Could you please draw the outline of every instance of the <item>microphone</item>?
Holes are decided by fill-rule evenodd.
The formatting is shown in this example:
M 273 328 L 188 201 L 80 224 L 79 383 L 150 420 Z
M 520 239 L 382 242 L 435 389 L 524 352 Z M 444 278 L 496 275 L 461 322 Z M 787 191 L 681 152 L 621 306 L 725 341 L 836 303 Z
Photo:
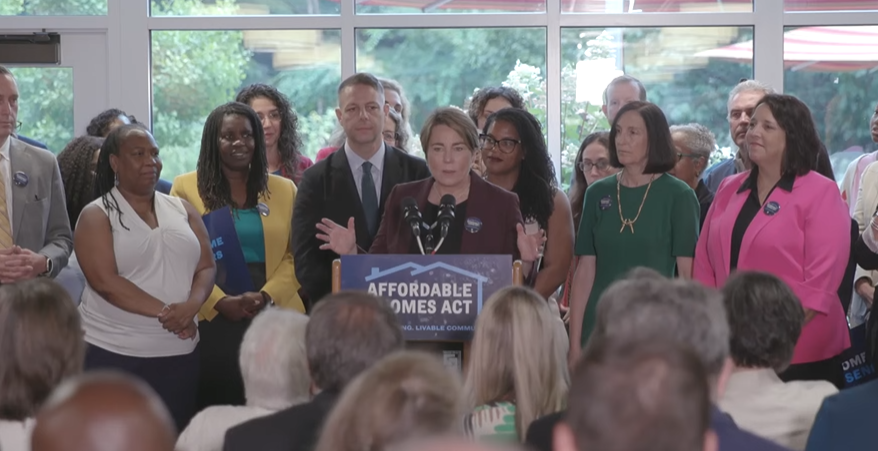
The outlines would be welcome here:
M 446 194 L 440 199 L 439 211 L 437 221 L 440 226 L 440 240 L 445 238 L 447 236 L 448 230 L 455 217 L 455 210 L 456 200 L 454 196 L 450 194 Z
M 422 255 L 424 254 L 423 245 L 421 239 L 421 231 L 422 217 L 417 205 L 417 201 L 412 197 L 407 197 L 402 200 L 403 213 L 405 222 L 408 223 L 421 251 Z

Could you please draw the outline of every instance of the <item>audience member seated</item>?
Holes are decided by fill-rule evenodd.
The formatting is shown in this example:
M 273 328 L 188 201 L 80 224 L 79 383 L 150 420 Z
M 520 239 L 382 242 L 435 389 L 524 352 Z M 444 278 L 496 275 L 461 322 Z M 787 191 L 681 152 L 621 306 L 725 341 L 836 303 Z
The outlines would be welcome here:
M 33 433 L 33 451 L 173 451 L 175 432 L 172 418 L 160 400 L 149 386 L 140 381 L 118 373 L 100 372 L 85 375 L 69 381 L 57 388 L 38 415 Z
M 115 108 L 104 111 L 92 119 L 86 129 L 86 135 L 101 138 L 106 138 L 112 130 L 123 125 L 137 124 L 146 129 L 146 125 L 138 122 L 133 116 L 129 115 L 123 111 Z M 156 185 L 156 190 L 164 194 L 169 194 L 171 187 L 171 183 L 163 179 L 159 179 Z
M 67 264 L 72 248 L 72 237 L 60 173 L 55 156 L 49 151 L 25 144 L 14 137 L 20 100 L 16 79 L 7 68 L 0 66 L 0 101 L 4 105 L 0 110 L 0 154 L 4 155 L 0 164 L 0 283 L 7 284 L 40 276 L 55 277 Z
M 242 342 L 240 356 L 240 364 L 247 401 L 246 406 L 211 406 L 196 415 L 178 439 L 176 451 L 222 451 L 226 430 L 251 419 L 264 416 L 308 401 L 311 380 L 308 371 L 305 344 L 305 335 L 308 318 L 299 312 L 286 309 L 268 308 L 255 317 Z
M 171 411 L 178 429 L 182 429 L 197 411 L 195 402 L 199 375 L 197 313 L 210 293 L 216 273 L 213 255 L 203 220 L 194 207 L 184 200 L 156 192 L 155 187 L 162 168 L 158 147 L 150 133 L 137 125 L 124 125 L 113 130 L 103 143 L 96 171 L 95 183 L 97 199 L 83 209 L 75 235 L 77 259 L 87 281 L 80 308 L 87 343 L 86 370 L 109 368 L 131 373 L 141 378 L 155 390 Z
M 297 292 L 299 284 L 296 278 L 290 244 L 293 208 L 297 193 L 296 185 L 288 179 L 268 173 L 263 130 L 255 111 L 244 103 L 230 102 L 214 109 L 205 121 L 197 170 L 176 177 L 170 194 L 191 202 L 199 216 L 222 209 L 232 216 L 246 267 L 238 277 L 249 278 L 254 291 L 240 293 L 226 293 L 217 285 L 212 286 L 211 294 L 199 310 L 200 356 L 200 379 L 198 383 L 198 409 L 213 405 L 245 405 L 245 397 L 238 359 L 240 345 L 252 318 L 263 308 L 271 303 L 304 312 L 302 302 Z
M 342 392 L 358 375 L 392 352 L 403 349 L 404 341 L 400 325 L 393 310 L 385 300 L 364 293 L 354 292 L 342 292 L 330 295 L 320 301 L 312 312 L 307 326 L 305 344 L 314 397 L 309 403 L 298 405 L 264 417 L 254 419 L 232 428 L 225 434 L 224 451 L 309 451 L 313 450 L 323 423 Z
M 313 160 L 302 154 L 302 143 L 298 128 L 299 124 L 298 117 L 287 97 L 273 86 L 262 84 L 253 84 L 242 89 L 236 97 L 236 101 L 250 106 L 258 115 L 264 132 L 268 170 L 272 174 L 281 176 L 292 180 L 297 184 L 301 181 L 302 173 L 313 164 Z
M 692 123 L 685 125 L 675 125 L 670 127 L 671 134 L 676 150 L 676 156 L 677 162 L 675 166 L 669 173 L 684 181 L 694 190 L 700 206 L 700 224 L 702 228 L 714 196 L 701 178 L 701 174 L 709 163 L 711 153 L 716 146 L 715 137 L 710 130 L 699 124 Z
M 810 451 L 846 451 L 874 449 L 876 444 L 875 431 L 875 419 L 878 415 L 878 379 L 856 387 L 843 390 L 839 393 L 826 398 L 818 412 L 810 433 L 805 450 Z
M 508 108 L 494 113 L 487 118 L 483 132 L 480 136 L 480 147 L 486 167 L 485 180 L 518 195 L 525 233 L 533 235 L 544 231 L 549 240 L 540 248 L 540 257 L 530 272 L 526 274 L 526 282 L 545 298 L 549 298 L 564 283 L 573 255 L 574 238 L 572 215 L 567 197 L 557 186 L 554 168 L 538 120 L 526 110 Z
M 574 370 L 568 410 L 562 423 L 554 429 L 554 451 L 589 451 L 593 450 L 646 451 L 718 451 L 717 435 L 710 429 L 710 392 L 705 369 L 696 355 L 686 346 L 676 342 L 607 340 L 591 343 Z
M 839 391 L 827 381 L 792 381 L 785 383 L 777 376 L 789 365 L 804 322 L 804 314 L 799 301 L 789 287 L 776 277 L 766 273 L 752 272 L 739 272 L 728 280 L 722 290 L 731 333 L 730 352 L 735 368 L 727 381 L 726 390 L 718 405 L 742 428 L 794 450 L 803 450 L 815 416 L 824 398 Z
M 464 434 L 479 440 L 502 441 L 515 443 L 523 441 L 528 428 L 535 419 L 561 410 L 565 407 L 569 382 L 565 352 L 555 333 L 555 320 L 545 300 L 533 290 L 522 287 L 507 287 L 497 292 L 488 299 L 477 319 L 464 391 L 466 406 L 470 413 L 464 418 Z
M 692 348 L 703 364 L 708 375 L 712 404 L 721 398 L 733 366 L 729 353 L 729 327 L 720 293 L 691 281 L 665 279 L 652 269 L 637 268 L 628 273 L 626 278 L 611 285 L 602 296 L 594 332 L 596 338 L 629 341 L 672 341 Z M 786 449 L 772 442 L 740 429 L 729 415 L 722 412 L 714 405 L 711 409 L 711 428 L 718 435 L 721 451 L 781 451 Z M 551 432 L 562 415 L 554 415 L 535 421 L 528 433 L 527 443 L 540 451 L 552 451 Z
M 445 368 L 441 360 L 429 354 L 411 351 L 402 351 L 384 358 L 356 378 L 344 392 L 324 424 L 315 451 L 361 451 L 366 448 L 372 451 L 388 451 L 409 440 L 449 435 L 458 430 L 460 418 L 460 383 L 458 377 Z
M 55 387 L 68 377 L 78 374 L 82 368 L 85 344 L 82 339 L 80 316 L 66 292 L 56 283 L 48 279 L 42 278 L 0 286 L 0 366 L 0 448 L 4 451 L 31 451 L 30 439 L 36 413 Z

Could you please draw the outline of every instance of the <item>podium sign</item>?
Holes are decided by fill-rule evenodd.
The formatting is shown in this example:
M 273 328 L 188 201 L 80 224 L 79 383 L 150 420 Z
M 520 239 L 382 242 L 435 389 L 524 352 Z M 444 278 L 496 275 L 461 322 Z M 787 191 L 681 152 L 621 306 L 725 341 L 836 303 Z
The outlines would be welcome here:
M 352 255 L 341 257 L 341 290 L 362 290 L 389 300 L 401 323 L 406 341 L 467 341 L 472 339 L 475 321 L 485 302 L 496 291 L 513 283 L 512 260 L 510 255 L 455 255 L 435 256 L 413 255 Z

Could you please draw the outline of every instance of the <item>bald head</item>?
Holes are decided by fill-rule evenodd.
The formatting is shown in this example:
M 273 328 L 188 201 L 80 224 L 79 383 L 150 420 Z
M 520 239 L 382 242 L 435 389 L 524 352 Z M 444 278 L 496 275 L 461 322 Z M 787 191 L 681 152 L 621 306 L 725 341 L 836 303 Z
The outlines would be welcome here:
M 173 451 L 175 442 L 175 432 L 171 418 L 161 401 L 148 386 L 127 376 L 113 373 L 92 373 L 72 380 L 60 386 L 46 403 L 38 415 L 32 438 L 32 451 Z

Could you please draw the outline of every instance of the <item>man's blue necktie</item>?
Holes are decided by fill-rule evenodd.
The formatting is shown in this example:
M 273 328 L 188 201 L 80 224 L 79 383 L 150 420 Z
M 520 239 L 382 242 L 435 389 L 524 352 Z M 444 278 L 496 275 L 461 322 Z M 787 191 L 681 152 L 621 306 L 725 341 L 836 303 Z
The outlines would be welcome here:
M 374 236 L 377 232 L 379 223 L 378 212 L 378 202 L 376 190 L 371 170 L 373 165 L 367 161 L 362 164 L 362 177 L 361 181 L 362 195 L 362 204 L 365 215 L 367 228 L 370 236 Z

